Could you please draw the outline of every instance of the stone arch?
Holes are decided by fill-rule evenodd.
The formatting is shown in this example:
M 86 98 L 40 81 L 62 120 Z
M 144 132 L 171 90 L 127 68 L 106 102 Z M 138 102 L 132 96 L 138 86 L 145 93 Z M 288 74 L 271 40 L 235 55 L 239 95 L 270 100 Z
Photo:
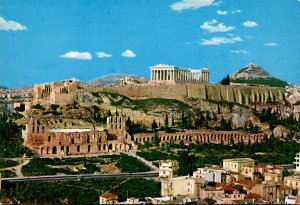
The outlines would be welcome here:
M 69 146 L 66 146 L 66 154 L 69 154 Z
M 120 152 L 121 151 L 125 150 L 124 149 L 124 147 L 122 143 L 119 145 Z
M 74 137 L 72 133 L 70 137 L 71 144 L 74 144 Z
M 80 153 L 80 145 L 78 145 L 77 148 L 77 153 Z
M 50 142 L 51 142 L 51 135 L 49 135 L 47 141 Z
M 90 137 L 88 133 L 87 136 L 87 143 L 90 143 Z
M 108 151 L 112 150 L 111 151 L 114 149 L 113 148 L 113 146 L 114 145 L 110 144 L 108 146 Z
M 103 144 L 103 150 L 106 151 L 106 144 Z
M 52 149 L 52 154 L 57 154 L 57 147 L 55 145 Z
M 87 152 L 90 153 L 91 151 L 91 145 L 88 145 L 88 149 Z

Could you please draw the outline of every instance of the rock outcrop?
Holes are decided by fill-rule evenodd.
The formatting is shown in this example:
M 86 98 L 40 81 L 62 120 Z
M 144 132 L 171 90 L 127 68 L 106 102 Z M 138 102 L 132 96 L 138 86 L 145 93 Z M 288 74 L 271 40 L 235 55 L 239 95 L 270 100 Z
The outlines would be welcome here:
M 126 96 L 133 99 L 157 98 L 176 99 L 184 102 L 187 98 L 198 98 L 207 100 L 222 101 L 237 103 L 244 105 L 250 105 L 256 103 L 280 102 L 284 102 L 284 90 L 280 88 L 266 87 L 237 86 L 226 86 L 215 84 L 177 84 L 175 85 L 140 85 L 118 86 L 107 86 L 90 89 L 91 92 L 96 91 L 105 91 L 118 93 Z
M 258 78 L 262 79 L 266 79 L 271 78 L 270 74 L 264 70 L 264 69 L 257 65 L 253 64 L 249 64 L 249 65 L 245 67 L 230 75 L 230 78 L 233 80 L 242 79 L 249 80 Z

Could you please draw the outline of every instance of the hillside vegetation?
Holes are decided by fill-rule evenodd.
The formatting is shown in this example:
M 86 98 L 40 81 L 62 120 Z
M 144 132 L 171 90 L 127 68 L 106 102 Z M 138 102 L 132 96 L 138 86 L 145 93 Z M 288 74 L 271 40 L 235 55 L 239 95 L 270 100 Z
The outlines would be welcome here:
M 116 93 L 105 92 L 101 92 L 101 95 L 102 94 L 109 98 L 110 100 L 111 105 L 118 107 L 121 107 L 130 108 L 134 110 L 141 110 L 145 112 L 146 113 L 150 111 L 155 107 L 160 107 L 160 106 L 172 108 L 182 110 L 189 108 L 189 105 L 181 101 L 172 99 L 153 98 L 147 99 L 133 100 L 123 95 Z M 99 94 L 97 96 L 101 97 Z
M 279 79 L 271 77 L 272 78 L 261 79 L 263 78 L 249 79 L 251 80 L 241 79 L 231 80 L 231 82 L 238 83 L 242 83 L 255 84 L 264 85 L 272 87 L 284 87 L 288 84 L 287 83 L 286 81 L 283 81 Z
M 238 83 L 242 83 L 255 84 L 264 85 L 272 87 L 285 87 L 287 84 L 287 82 L 273 77 L 266 71 L 261 67 L 257 65 L 253 64 L 250 64 L 245 67 L 235 72 L 230 75 L 230 82 Z

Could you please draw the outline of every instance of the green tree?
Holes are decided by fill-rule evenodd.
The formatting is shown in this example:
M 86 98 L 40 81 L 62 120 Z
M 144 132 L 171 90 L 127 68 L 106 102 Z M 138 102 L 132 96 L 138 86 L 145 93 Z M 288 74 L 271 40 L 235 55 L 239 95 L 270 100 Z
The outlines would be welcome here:
M 169 124 L 168 114 L 166 112 L 165 119 L 165 128 L 168 128 Z
M 174 114 L 172 114 L 172 123 L 171 121 L 172 126 L 175 126 L 175 123 Z
M 156 130 L 158 127 L 158 126 L 155 120 L 154 119 L 151 126 L 152 130 Z
M 178 157 L 179 167 L 178 174 L 179 176 L 183 176 L 189 174 L 189 159 L 188 152 L 186 151 L 181 151 L 178 153 Z
M 229 85 L 230 83 L 230 76 L 228 75 L 219 82 L 223 85 Z
M 154 135 L 153 144 L 158 147 L 160 142 L 159 137 L 159 136 L 158 132 L 155 132 Z

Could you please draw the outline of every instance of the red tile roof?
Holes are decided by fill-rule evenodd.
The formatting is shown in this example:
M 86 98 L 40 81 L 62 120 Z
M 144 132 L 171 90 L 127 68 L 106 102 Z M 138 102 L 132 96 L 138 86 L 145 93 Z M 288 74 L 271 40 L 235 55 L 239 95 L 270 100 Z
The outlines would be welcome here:
M 264 168 L 268 166 L 268 164 L 266 163 L 258 163 L 258 167 L 260 167 Z
M 115 194 L 109 193 L 105 193 L 101 195 L 100 196 L 100 197 L 110 199 L 117 199 L 117 196 Z
M 221 186 L 224 191 L 228 192 L 232 192 L 236 190 L 238 190 L 234 187 L 229 185 L 223 185 Z
M 255 193 L 249 193 L 251 194 L 247 194 L 244 199 L 259 199 L 263 197 L 259 194 Z
M 244 186 L 253 186 L 257 183 L 256 182 L 249 180 L 239 180 L 235 182 L 238 184 L 240 184 Z

